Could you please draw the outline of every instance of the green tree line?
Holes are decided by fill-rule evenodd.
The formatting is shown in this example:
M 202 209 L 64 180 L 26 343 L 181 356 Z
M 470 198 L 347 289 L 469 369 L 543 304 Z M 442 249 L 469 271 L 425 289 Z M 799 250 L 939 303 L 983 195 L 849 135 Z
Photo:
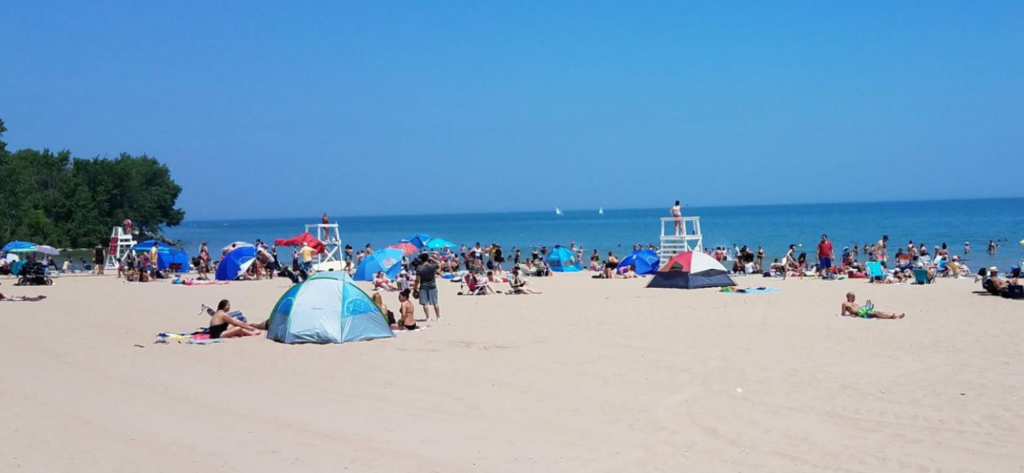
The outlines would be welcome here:
M 7 149 L 7 144 L 0 140 L 0 244 L 17 239 L 64 248 L 88 248 L 98 244 L 107 245 L 112 227 L 120 225 L 125 218 L 131 218 L 135 228 L 148 235 L 159 235 L 161 226 L 177 226 L 184 217 L 184 211 L 174 206 L 182 188 L 171 179 L 169 168 L 148 155 L 133 156 L 124 152 L 115 159 L 99 158 L 88 159 L 74 158 L 67 149 L 54 153 L 49 150 L 22 149 L 12 152 Z M 0 139 L 7 129 L 0 119 Z

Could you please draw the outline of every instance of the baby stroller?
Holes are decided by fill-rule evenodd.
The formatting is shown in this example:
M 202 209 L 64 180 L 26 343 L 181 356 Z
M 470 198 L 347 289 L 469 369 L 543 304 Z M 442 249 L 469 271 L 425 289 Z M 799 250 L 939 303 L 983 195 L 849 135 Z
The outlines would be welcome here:
M 45 269 L 42 263 L 32 261 L 28 261 L 23 264 L 18 275 L 19 277 L 17 285 L 21 286 L 32 285 L 52 285 L 53 281 L 51 278 L 47 277 Z

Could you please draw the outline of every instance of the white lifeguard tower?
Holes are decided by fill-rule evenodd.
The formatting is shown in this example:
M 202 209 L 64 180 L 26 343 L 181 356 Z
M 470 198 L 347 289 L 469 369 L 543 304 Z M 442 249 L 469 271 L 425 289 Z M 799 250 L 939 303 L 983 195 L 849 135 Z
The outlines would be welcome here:
M 324 251 L 316 256 L 316 261 L 312 268 L 316 271 L 341 271 L 346 269 L 346 264 L 342 258 L 342 242 L 337 224 L 330 223 L 326 224 L 305 224 L 305 231 L 311 234 L 324 244 Z
M 667 217 L 661 219 L 661 234 L 659 252 L 660 260 L 662 264 L 666 263 L 669 259 L 677 254 L 690 251 L 703 251 L 702 242 L 702 236 L 699 217 Z
M 108 253 L 105 264 L 105 270 L 117 270 L 119 263 L 130 251 L 133 246 L 135 246 L 136 242 L 131 234 L 124 232 L 123 227 L 113 227 L 109 243 Z

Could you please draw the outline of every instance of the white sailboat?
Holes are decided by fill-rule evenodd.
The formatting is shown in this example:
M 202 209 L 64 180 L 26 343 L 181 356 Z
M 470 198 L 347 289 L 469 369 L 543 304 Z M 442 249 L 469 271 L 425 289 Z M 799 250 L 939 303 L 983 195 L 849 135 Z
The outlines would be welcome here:
M 603 207 L 600 207 L 598 211 L 599 216 L 604 214 Z
M 555 214 L 559 216 L 563 215 L 563 213 L 559 207 L 557 206 L 556 205 Z

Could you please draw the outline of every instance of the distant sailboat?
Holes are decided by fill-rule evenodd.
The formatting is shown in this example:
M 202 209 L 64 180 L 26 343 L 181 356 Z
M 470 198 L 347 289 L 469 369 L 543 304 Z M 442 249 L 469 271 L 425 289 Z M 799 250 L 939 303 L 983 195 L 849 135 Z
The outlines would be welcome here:
M 600 207 L 598 211 L 599 216 L 604 214 L 603 207 Z
M 563 213 L 560 208 L 556 206 L 555 213 L 559 216 L 563 215 Z

